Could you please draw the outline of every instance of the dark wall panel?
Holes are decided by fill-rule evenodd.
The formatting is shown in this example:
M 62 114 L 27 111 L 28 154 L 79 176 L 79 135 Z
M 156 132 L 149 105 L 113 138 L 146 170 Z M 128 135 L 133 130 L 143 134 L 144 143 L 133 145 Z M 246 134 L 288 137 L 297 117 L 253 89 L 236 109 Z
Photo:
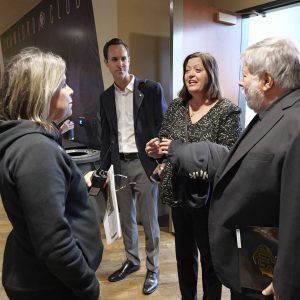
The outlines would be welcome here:
M 96 149 L 99 148 L 99 133 L 100 129 L 99 118 L 99 99 L 100 95 L 103 91 L 103 84 L 94 19 L 92 4 L 92 0 L 44 0 L 15 24 L 1 36 L 1 41 L 4 60 L 5 64 L 11 56 L 19 52 L 22 48 L 30 46 L 35 46 L 45 50 L 49 50 L 61 56 L 66 60 L 67 66 L 67 82 L 74 89 L 73 102 L 73 114 L 72 119 L 75 123 L 75 141 Z

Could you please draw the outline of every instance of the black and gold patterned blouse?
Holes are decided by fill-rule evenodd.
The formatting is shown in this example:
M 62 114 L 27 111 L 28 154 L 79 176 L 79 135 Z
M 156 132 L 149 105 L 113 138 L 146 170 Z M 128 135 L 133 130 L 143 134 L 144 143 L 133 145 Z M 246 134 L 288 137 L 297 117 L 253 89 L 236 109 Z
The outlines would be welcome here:
M 169 106 L 168 110 L 162 123 L 161 129 L 159 133 L 159 138 L 167 138 L 173 140 L 181 140 L 186 141 L 186 135 L 189 142 L 193 142 L 208 141 L 223 145 L 229 148 L 232 147 L 241 132 L 239 115 L 241 110 L 229 100 L 224 98 L 224 99 L 218 101 L 200 120 L 193 124 L 189 115 L 187 102 L 179 98 L 173 100 Z M 172 206 L 176 206 L 178 199 L 174 199 L 173 187 L 174 183 L 174 179 L 177 175 L 171 164 L 167 163 L 161 183 L 160 188 L 160 198 L 163 203 L 166 203 Z

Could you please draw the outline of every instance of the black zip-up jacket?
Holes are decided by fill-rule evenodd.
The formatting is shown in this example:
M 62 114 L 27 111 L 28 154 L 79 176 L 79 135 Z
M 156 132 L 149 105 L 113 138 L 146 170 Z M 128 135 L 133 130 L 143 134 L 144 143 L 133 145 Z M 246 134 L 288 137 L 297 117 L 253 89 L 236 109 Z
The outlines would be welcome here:
M 39 125 L 27 120 L 0 121 L 0 191 L 4 207 L 13 228 L 8 237 L 5 248 L 2 279 L 4 288 L 11 291 L 25 292 L 48 291 L 61 288 L 68 288 L 80 299 L 96 300 L 99 296 L 99 284 L 94 273 L 100 263 L 103 249 L 93 201 L 89 199 L 85 183 L 80 171 L 70 157 L 61 147 L 58 143 L 58 135 L 48 133 Z

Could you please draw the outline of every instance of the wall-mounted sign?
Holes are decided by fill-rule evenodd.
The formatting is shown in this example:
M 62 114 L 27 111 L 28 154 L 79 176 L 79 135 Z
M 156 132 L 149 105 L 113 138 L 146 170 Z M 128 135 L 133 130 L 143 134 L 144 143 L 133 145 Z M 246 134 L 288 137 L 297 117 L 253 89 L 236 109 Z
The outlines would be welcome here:
M 99 133 L 100 129 L 99 118 L 99 97 L 103 90 L 103 84 L 95 26 L 92 2 L 91 0 L 44 0 L 34 8 L 3 34 L 1 36 L 1 41 L 4 64 L 15 54 L 25 47 L 32 46 L 38 47 L 45 50 L 49 50 L 63 57 L 67 64 L 67 81 L 74 91 L 73 100 L 73 114 L 72 119 L 75 124 L 75 141 L 79 142 L 93 148 L 99 148 Z M 86 120 L 84 127 L 78 122 L 83 118 Z

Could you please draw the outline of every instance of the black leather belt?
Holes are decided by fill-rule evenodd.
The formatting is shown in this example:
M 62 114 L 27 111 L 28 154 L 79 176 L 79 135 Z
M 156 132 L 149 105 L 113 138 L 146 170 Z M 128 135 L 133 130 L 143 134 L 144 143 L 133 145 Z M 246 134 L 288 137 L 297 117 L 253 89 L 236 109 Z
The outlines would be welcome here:
M 120 153 L 120 159 L 123 160 L 131 160 L 138 159 L 139 157 L 138 153 Z

